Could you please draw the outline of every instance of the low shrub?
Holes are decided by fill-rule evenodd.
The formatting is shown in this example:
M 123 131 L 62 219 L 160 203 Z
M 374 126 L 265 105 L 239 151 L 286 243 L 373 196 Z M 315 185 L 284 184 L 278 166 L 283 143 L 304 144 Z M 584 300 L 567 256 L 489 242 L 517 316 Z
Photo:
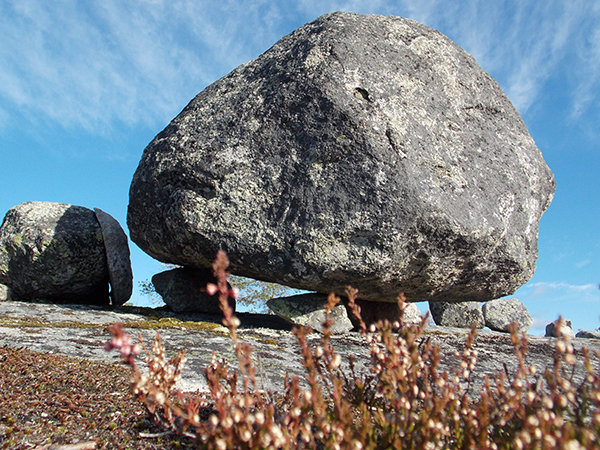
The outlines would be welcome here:
M 368 330 L 361 321 L 361 332 L 370 346 L 370 366 L 367 372 L 358 372 L 351 357 L 348 371 L 343 371 L 341 357 L 331 345 L 331 323 L 328 317 L 323 325 L 321 344 L 311 349 L 306 338 L 311 329 L 294 328 L 306 372 L 304 385 L 297 377 L 286 379 L 284 394 L 276 395 L 258 388 L 249 345 L 239 340 L 236 331 L 240 323 L 228 305 L 227 256 L 221 251 L 213 266 L 219 284 L 206 287 L 208 292 L 218 294 L 224 317 L 223 322 L 230 332 L 238 363 L 237 371 L 230 369 L 224 361 L 214 357 L 205 374 L 210 392 L 210 401 L 184 395 L 174 389 L 186 359 L 183 352 L 167 362 L 159 334 L 150 352 L 141 343 L 134 345 L 118 323 L 110 328 L 112 339 L 106 349 L 118 348 L 132 371 L 131 391 L 142 402 L 153 419 L 169 431 L 197 439 L 198 448 L 218 449 L 509 449 L 600 448 L 600 375 L 592 363 L 592 357 L 600 360 L 600 354 L 583 349 L 584 378 L 577 383 L 573 373 L 577 361 L 572 344 L 559 338 L 555 345 L 553 364 L 541 375 L 525 364 L 527 341 L 525 335 L 519 336 L 513 326 L 511 337 L 519 364 L 517 372 L 511 377 L 504 373 L 488 376 L 477 395 L 469 391 L 469 379 L 476 366 L 477 352 L 473 347 L 477 330 L 472 329 L 463 352 L 455 355 L 458 360 L 457 370 L 440 370 L 440 349 L 422 337 L 425 324 L 406 326 L 402 319 L 392 324 L 383 320 Z M 148 375 L 144 375 L 135 364 L 135 357 L 142 349 L 147 355 Z M 348 301 L 356 316 L 360 318 L 360 309 L 355 303 L 357 291 L 347 288 Z M 331 294 L 326 309 L 331 310 L 341 299 Z M 399 306 L 404 310 L 404 296 L 399 297 Z

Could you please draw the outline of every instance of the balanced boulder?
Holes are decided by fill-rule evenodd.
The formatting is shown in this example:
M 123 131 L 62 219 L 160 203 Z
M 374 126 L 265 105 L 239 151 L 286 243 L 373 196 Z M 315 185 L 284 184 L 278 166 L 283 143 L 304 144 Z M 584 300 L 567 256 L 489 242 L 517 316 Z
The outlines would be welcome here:
M 228 253 L 231 273 L 307 290 L 344 295 L 347 284 L 359 289 L 359 299 L 393 302 L 402 291 L 409 301 L 485 301 L 510 294 L 532 277 L 536 263 L 539 219 L 551 201 L 556 183 L 519 114 L 496 82 L 478 66 L 473 57 L 437 31 L 405 18 L 332 12 L 287 35 L 258 58 L 239 67 L 201 92 L 146 148 L 131 184 L 128 223 L 132 239 L 144 251 L 163 262 L 207 268 L 220 247 Z
M 0 282 L 10 287 L 14 298 L 23 300 L 42 299 L 59 302 L 94 304 L 109 304 L 109 276 L 101 227 L 93 211 L 84 207 L 58 203 L 42 202 L 26 202 L 12 208 L 7 212 L 0 230 Z

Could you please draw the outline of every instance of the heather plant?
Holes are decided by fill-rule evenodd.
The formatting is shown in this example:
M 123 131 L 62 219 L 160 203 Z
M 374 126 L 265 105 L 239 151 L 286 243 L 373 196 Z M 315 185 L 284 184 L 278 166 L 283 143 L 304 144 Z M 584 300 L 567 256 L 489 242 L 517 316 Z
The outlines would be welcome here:
M 352 357 L 345 364 L 331 343 L 331 322 L 328 315 L 323 326 L 319 345 L 311 347 L 306 337 L 312 330 L 302 327 L 294 328 L 307 378 L 302 382 L 296 377 L 285 380 L 285 393 L 278 395 L 260 389 L 250 346 L 239 339 L 237 329 L 240 323 L 229 306 L 226 297 L 237 294 L 227 286 L 227 256 L 220 251 L 213 266 L 218 283 L 207 287 L 207 292 L 219 296 L 225 326 L 229 329 L 238 364 L 235 370 L 214 356 L 206 371 L 210 398 L 186 397 L 174 389 L 186 358 L 181 353 L 168 362 L 158 335 L 151 352 L 132 344 L 119 325 L 111 327 L 113 338 L 106 348 L 119 348 L 126 364 L 132 367 L 132 393 L 143 402 L 153 419 L 171 432 L 194 437 L 199 448 L 219 449 L 501 449 L 600 448 L 600 376 L 592 361 L 598 362 L 600 355 L 583 348 L 584 377 L 577 381 L 574 368 L 578 362 L 573 346 L 563 338 L 556 341 L 552 366 L 541 374 L 525 363 L 528 340 L 513 327 L 510 334 L 519 368 L 512 376 L 504 372 L 486 377 L 483 386 L 473 389 L 471 377 L 477 363 L 476 330 L 472 329 L 461 352 L 456 352 L 457 368 L 442 372 L 440 349 L 424 336 L 425 318 L 420 325 L 406 326 L 402 318 L 397 322 L 381 321 L 367 329 L 360 317 L 360 309 L 356 304 L 357 290 L 347 289 L 348 305 L 360 320 L 360 331 L 369 345 L 370 364 L 367 370 L 358 368 Z M 133 359 L 142 349 L 146 352 L 149 375 L 143 375 Z M 341 300 L 332 293 L 326 307 L 328 312 Z M 404 296 L 399 296 L 399 307 L 404 310 Z

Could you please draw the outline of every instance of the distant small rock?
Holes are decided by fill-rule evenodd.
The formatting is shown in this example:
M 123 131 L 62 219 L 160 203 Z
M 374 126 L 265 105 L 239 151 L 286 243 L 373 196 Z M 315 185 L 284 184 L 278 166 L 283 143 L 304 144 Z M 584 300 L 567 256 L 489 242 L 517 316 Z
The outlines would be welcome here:
M 187 312 L 194 312 L 210 314 L 221 314 L 220 303 L 217 295 L 211 296 L 206 293 L 206 287 L 208 283 L 216 284 L 216 280 L 211 269 L 198 269 L 186 267 L 169 270 L 159 273 L 152 277 L 152 282 L 156 291 L 162 298 L 169 308 L 178 313 Z M 230 306 L 235 310 L 236 304 L 234 299 L 230 297 L 229 302 Z
M 477 324 L 477 328 L 483 328 L 485 325 L 485 321 L 480 303 L 476 302 L 464 302 L 460 303 L 442 302 L 429 302 L 429 306 L 432 317 L 436 325 L 463 328 L 471 328 L 474 322 Z
M 527 332 L 533 324 L 533 320 L 524 304 L 514 297 L 507 299 L 499 299 L 488 301 L 483 305 L 482 310 L 485 320 L 485 325 L 492 330 L 504 332 L 509 332 L 509 327 L 511 323 L 517 323 L 519 333 Z
M 287 297 L 272 299 L 267 302 L 267 306 L 276 314 L 291 323 L 295 325 L 310 327 L 317 331 L 321 331 L 326 315 L 325 306 L 327 303 L 328 296 L 324 294 L 310 293 Z M 353 329 L 354 327 L 348 316 L 345 306 L 340 303 L 333 308 L 330 314 L 330 318 L 333 323 L 330 331 L 334 334 L 343 334 Z
M 13 207 L 8 211 L 0 228 L 0 282 L 11 287 L 15 298 L 23 300 L 48 300 L 59 303 L 75 303 L 101 305 L 110 304 L 108 292 L 109 277 L 102 231 L 94 212 L 88 208 L 67 204 L 47 202 L 26 202 Z
M 559 331 L 562 336 L 568 339 L 574 338 L 575 334 L 572 329 L 572 325 L 570 320 L 566 319 L 559 319 L 547 325 L 545 331 L 545 337 L 559 337 Z
M 576 335 L 577 338 L 594 339 L 600 339 L 600 331 L 592 330 L 580 330 Z

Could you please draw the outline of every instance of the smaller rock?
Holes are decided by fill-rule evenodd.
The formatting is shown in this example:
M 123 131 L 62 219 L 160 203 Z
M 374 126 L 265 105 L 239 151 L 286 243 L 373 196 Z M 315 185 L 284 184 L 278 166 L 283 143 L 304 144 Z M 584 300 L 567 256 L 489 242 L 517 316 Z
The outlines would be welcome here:
M 276 314 L 291 323 L 295 325 L 310 327 L 317 331 L 321 331 L 326 315 L 325 306 L 327 303 L 328 296 L 324 294 L 312 293 L 272 299 L 267 302 L 267 306 Z M 339 304 L 334 307 L 329 316 L 333 323 L 331 330 L 332 334 L 343 334 L 353 329 L 353 325 L 348 316 L 346 308 L 343 304 Z
M 533 320 L 524 304 L 514 297 L 507 299 L 498 299 L 489 301 L 484 304 L 482 308 L 486 326 L 494 331 L 509 332 L 509 327 L 513 322 L 517 323 L 519 333 L 527 332 L 533 324 Z
M 600 331 L 592 330 L 580 330 L 576 335 L 577 338 L 596 339 L 600 339 Z
M 117 220 L 107 213 L 98 208 L 94 208 L 95 214 L 101 228 L 107 260 L 111 290 L 110 295 L 113 305 L 122 305 L 130 299 L 133 289 L 133 277 L 130 259 L 130 254 L 127 236 Z
M 377 302 L 361 300 L 356 300 L 356 303 L 361 309 L 360 315 L 367 327 L 381 320 L 386 319 L 390 322 L 399 321 L 400 315 L 400 309 L 397 303 L 383 302 Z M 414 303 L 405 302 L 404 324 L 409 325 L 420 324 L 422 319 L 421 313 L 417 305 Z M 359 323 L 349 309 L 348 314 L 355 326 L 359 327 Z
M 432 317 L 436 325 L 463 328 L 471 328 L 474 322 L 477 324 L 477 328 L 483 328 L 485 325 L 485 321 L 480 303 L 476 302 L 462 302 L 458 303 L 446 302 L 429 302 L 429 306 Z
M 566 319 L 559 319 L 551 323 L 546 326 L 546 330 L 545 337 L 559 337 L 559 330 L 561 335 L 568 339 L 575 337 L 575 333 L 572 329 L 572 325 L 570 320 Z
M 176 312 L 194 312 L 210 314 L 221 314 L 220 303 L 217 295 L 211 296 L 206 293 L 205 290 L 208 283 L 216 284 L 216 280 L 211 269 L 204 270 L 185 267 L 162 272 L 152 276 L 152 282 L 156 291 L 162 298 L 169 308 Z M 235 310 L 235 300 L 230 296 L 229 301 L 230 306 Z
M 12 292 L 9 286 L 3 285 L 5 284 L 0 284 L 0 301 L 10 301 L 12 298 Z
M 34 301 L 45 300 L 57 303 L 72 303 L 102 305 L 109 305 L 109 276 L 102 230 L 93 211 L 84 207 L 67 204 L 47 202 L 24 202 L 8 210 L 0 229 L 0 283 L 10 286 L 15 298 L 26 301 Z

